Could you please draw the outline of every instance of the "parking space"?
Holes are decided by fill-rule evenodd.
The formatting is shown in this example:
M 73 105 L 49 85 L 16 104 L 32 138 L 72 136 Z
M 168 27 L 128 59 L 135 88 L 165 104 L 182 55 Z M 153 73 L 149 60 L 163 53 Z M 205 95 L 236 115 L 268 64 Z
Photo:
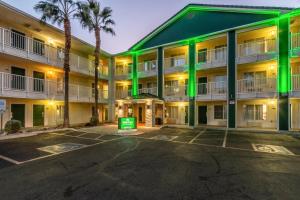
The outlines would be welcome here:
M 190 129 L 165 127 L 161 129 L 148 129 L 140 134 L 128 137 L 142 138 L 149 140 L 164 141 L 191 145 L 210 146 L 218 148 L 228 148 L 237 150 L 265 152 L 272 153 L 290 155 L 300 155 L 300 138 L 287 135 L 259 132 L 261 133 L 222 130 L 218 130 L 202 128 Z M 123 136 L 118 134 L 114 131 L 115 127 L 111 129 L 104 129 L 105 131 L 98 130 L 98 132 L 85 130 L 73 130 L 48 133 L 30 137 L 0 141 L 0 169 L 8 167 L 16 164 L 20 164 L 47 157 L 92 146 L 122 138 Z
M 256 132 L 234 131 L 201 128 L 197 128 L 193 130 L 189 129 L 167 128 L 163 128 L 159 130 L 143 134 L 139 136 L 146 139 L 161 140 L 172 142 L 177 142 L 189 144 L 193 144 L 200 145 L 228 148 L 232 149 L 241 150 L 264 152 L 280 154 L 291 155 L 300 155 L 300 141 L 299 137 L 294 137 L 290 135 L 278 134 L 267 132 Z
M 107 141 L 114 140 L 123 136 L 111 135 L 106 135 L 76 131 L 62 131 L 60 132 L 56 132 L 38 135 L 36 136 L 0 141 L 0 169 L 10 166 L 14 164 L 20 164 L 41 158 L 47 157 L 65 152 L 72 151 L 76 150 Z

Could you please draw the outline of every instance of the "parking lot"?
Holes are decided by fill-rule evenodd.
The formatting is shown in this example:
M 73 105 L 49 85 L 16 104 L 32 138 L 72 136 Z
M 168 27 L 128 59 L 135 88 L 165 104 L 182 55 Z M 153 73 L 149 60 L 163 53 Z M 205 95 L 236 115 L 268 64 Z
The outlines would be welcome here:
M 84 129 L 47 133 L 30 137 L 0 141 L 0 185 L 3 185 L 0 195 L 11 197 L 9 199 L 57 199 L 73 197 L 75 199 L 94 199 L 100 195 L 104 199 L 158 199 L 197 199 L 214 197 L 209 199 L 297 199 L 300 194 L 297 186 L 300 182 L 300 139 L 295 136 L 270 133 L 263 133 L 217 130 L 203 128 L 191 129 L 170 128 L 154 129 L 140 129 L 138 133 L 133 135 L 118 135 L 115 126 L 109 126 L 96 129 Z M 15 189 L 14 184 L 26 182 Z M 150 192 L 150 196 L 145 195 Z

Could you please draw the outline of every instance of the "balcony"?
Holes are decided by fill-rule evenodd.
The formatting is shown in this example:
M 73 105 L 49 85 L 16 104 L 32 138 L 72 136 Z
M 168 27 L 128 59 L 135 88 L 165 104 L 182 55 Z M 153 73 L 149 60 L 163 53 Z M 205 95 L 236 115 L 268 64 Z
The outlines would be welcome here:
M 300 74 L 295 74 L 291 76 L 291 91 L 290 93 L 291 97 L 300 97 Z
M 238 80 L 237 83 L 237 95 L 239 99 L 264 98 L 273 98 L 277 96 L 277 78 L 264 78 L 260 79 L 248 79 Z
M 116 90 L 116 99 L 124 99 L 133 95 L 131 95 L 131 90 Z
M 53 100 L 64 101 L 64 88 L 63 83 L 59 83 L 54 81 L 40 79 L 29 77 L 5 73 L 0 73 L 0 96 L 6 97 L 19 98 L 38 99 L 49 100 Z M 69 94 L 70 102 L 88 102 L 90 103 L 94 102 L 94 98 L 93 89 L 90 87 L 80 85 L 76 85 L 70 84 L 69 87 Z M 107 90 L 103 91 L 99 91 L 99 102 L 106 102 L 108 98 L 108 91 Z
M 142 77 L 147 77 L 156 76 L 157 74 L 157 60 L 153 60 L 151 61 L 146 61 L 138 64 L 138 69 L 139 77 L 144 78 Z
M 48 45 L 38 40 L 31 38 L 25 36 L 0 27 L 0 52 L 19 57 L 42 63 L 54 66 L 63 68 L 64 57 L 64 53 L 63 49 L 59 49 Z M 87 58 L 82 57 L 72 53 L 70 53 L 70 67 L 71 71 L 81 73 L 87 75 L 94 75 L 94 62 Z M 100 72 L 100 77 L 107 77 L 108 73 L 104 72 L 106 73 L 101 74 Z
M 217 100 L 225 100 L 228 98 L 226 97 L 227 91 L 227 82 L 210 82 L 208 83 L 204 83 L 198 84 L 197 89 L 197 95 L 196 100 L 198 101 Z
M 179 55 L 181 56 L 177 56 L 169 57 L 164 59 L 164 65 L 165 73 L 176 73 L 186 71 L 188 66 L 188 61 L 186 56 L 184 55 Z
M 223 47 L 221 48 L 206 50 L 198 51 L 197 62 L 197 70 L 204 69 L 214 68 L 219 67 L 227 66 L 227 47 Z
M 157 96 L 157 87 L 152 87 L 154 88 L 145 88 L 139 89 L 139 95 L 142 94 L 149 94 Z
M 294 56 L 300 56 L 300 33 L 291 33 L 291 55 Z
M 117 65 L 115 69 L 115 79 L 118 80 L 127 80 L 131 78 L 131 67 L 127 65 Z
M 277 56 L 277 40 L 275 39 L 267 39 L 269 40 L 264 40 L 258 41 L 248 42 L 241 44 L 238 45 L 238 52 L 237 63 L 239 64 L 243 64 L 248 63 L 275 59 Z
M 188 99 L 187 94 L 187 90 L 188 86 L 186 85 L 180 85 L 178 86 L 165 86 L 165 90 L 164 92 L 165 96 L 164 97 L 166 101 L 187 101 Z

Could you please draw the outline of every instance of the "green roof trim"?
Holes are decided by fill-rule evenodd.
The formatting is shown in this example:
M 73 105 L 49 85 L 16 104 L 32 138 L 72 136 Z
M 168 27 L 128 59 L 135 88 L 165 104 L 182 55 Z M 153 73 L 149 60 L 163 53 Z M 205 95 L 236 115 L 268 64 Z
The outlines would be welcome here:
M 245 25 L 276 18 L 282 14 L 288 13 L 293 10 L 293 8 L 279 7 L 246 6 L 213 5 L 212 4 L 190 4 L 184 8 L 168 20 L 130 48 L 129 51 L 133 52 L 151 48 L 155 46 L 160 46 L 166 44 L 173 43 L 173 42 L 186 40 L 190 38 L 194 38 L 211 33 L 234 28 L 235 27 L 239 27 Z M 198 22 L 203 22 L 205 18 L 205 26 L 200 27 Z M 207 26 L 207 24 L 214 24 L 214 26 Z M 179 30 L 181 34 L 178 34 Z

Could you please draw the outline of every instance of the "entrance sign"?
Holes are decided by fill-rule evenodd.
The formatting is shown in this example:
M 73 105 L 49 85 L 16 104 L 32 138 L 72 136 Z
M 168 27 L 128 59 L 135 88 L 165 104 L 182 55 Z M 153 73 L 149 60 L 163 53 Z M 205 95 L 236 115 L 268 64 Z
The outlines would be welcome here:
M 137 128 L 137 119 L 134 117 L 129 117 L 127 118 L 119 118 L 118 121 L 118 129 L 121 130 L 136 130 Z
M 0 113 L 4 113 L 6 110 L 6 100 L 2 99 L 0 99 Z

